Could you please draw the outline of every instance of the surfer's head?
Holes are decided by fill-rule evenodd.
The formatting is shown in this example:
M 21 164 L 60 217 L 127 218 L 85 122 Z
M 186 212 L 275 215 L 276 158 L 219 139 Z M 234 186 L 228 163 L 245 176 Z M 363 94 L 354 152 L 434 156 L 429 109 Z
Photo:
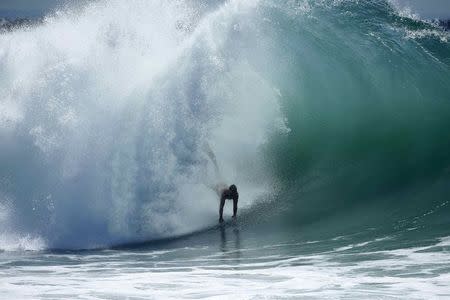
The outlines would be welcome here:
M 233 183 L 228 189 L 233 195 L 233 199 L 237 198 L 238 193 L 237 192 L 237 188 Z

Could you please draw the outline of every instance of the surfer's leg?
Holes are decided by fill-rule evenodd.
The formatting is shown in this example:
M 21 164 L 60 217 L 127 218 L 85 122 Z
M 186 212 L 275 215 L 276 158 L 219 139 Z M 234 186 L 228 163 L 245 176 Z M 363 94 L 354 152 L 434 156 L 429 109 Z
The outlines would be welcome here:
M 233 199 L 233 217 L 235 218 L 237 214 L 237 209 L 238 199 Z
M 213 151 L 208 143 L 205 143 L 204 146 L 204 150 L 210 159 L 214 166 L 216 177 L 220 180 L 222 179 L 222 175 L 219 168 L 216 157 Z

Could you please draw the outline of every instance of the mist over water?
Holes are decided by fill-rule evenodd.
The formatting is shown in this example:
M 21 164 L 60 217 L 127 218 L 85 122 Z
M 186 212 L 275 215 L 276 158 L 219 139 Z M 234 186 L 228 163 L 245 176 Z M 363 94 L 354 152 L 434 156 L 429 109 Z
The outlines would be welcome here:
M 63 11 L 47 18 L 43 25 L 2 35 L 0 45 L 2 108 L 0 117 L 2 138 L 1 165 L 1 189 L 4 201 L 9 203 L 7 234 L 29 235 L 41 238 L 51 247 L 77 248 L 101 246 L 130 241 L 147 240 L 189 233 L 215 223 L 217 219 L 217 195 L 207 187 L 225 179 L 227 184 L 238 182 L 243 200 L 241 206 L 250 205 L 270 184 L 270 177 L 262 174 L 260 146 L 266 142 L 269 133 L 286 130 L 278 102 L 280 97 L 275 88 L 255 71 L 239 53 L 236 43 L 246 41 L 256 3 L 233 1 L 208 14 L 188 3 L 157 1 L 133 1 L 129 3 L 113 1 L 95 3 L 74 11 Z M 223 174 L 217 179 L 205 150 L 208 145 L 215 152 Z

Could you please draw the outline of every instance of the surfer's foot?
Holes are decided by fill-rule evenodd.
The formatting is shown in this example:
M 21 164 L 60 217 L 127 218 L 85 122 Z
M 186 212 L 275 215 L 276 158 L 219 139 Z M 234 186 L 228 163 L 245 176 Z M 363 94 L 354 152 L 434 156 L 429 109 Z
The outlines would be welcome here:
M 225 220 L 222 218 L 221 218 L 219 219 L 219 223 L 221 223 Z

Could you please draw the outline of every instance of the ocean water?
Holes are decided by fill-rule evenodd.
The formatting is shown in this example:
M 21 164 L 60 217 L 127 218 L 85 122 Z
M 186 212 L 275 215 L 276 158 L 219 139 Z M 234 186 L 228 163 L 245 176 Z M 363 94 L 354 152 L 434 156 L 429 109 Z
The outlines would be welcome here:
M 51 12 L 42 23 L 0 33 L 0 299 L 135 299 L 198 298 L 217 299 L 325 299 L 398 299 L 450 298 L 450 195 L 450 35 L 436 23 L 425 21 L 387 1 L 307 1 L 175 1 L 113 0 L 79 4 Z M 218 197 L 211 186 L 236 183 L 240 196 L 237 222 L 231 221 L 231 204 L 225 204 L 225 224 L 218 226 Z

